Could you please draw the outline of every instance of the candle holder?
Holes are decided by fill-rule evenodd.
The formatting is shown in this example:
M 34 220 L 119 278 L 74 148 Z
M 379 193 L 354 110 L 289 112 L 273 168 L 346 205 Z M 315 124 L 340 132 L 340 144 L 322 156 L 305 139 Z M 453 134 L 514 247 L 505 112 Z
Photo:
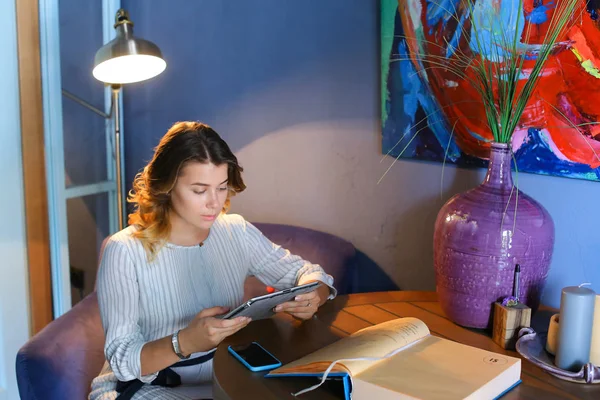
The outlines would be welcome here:
M 559 368 L 554 365 L 554 356 L 545 350 L 546 337 L 546 333 L 537 334 L 532 328 L 527 327 L 521 329 L 518 334 L 518 339 L 516 345 L 516 350 L 522 357 L 551 374 L 561 379 L 577 383 L 590 384 L 596 384 L 600 383 L 600 367 L 590 363 L 583 366 L 580 371 L 575 372 L 566 370 Z
M 524 304 L 520 303 L 515 297 L 508 297 L 502 303 L 494 302 L 493 329 L 493 334 L 492 338 L 495 343 L 506 349 L 514 350 L 518 336 L 517 335 L 521 328 L 530 326 L 531 316 L 531 309 Z

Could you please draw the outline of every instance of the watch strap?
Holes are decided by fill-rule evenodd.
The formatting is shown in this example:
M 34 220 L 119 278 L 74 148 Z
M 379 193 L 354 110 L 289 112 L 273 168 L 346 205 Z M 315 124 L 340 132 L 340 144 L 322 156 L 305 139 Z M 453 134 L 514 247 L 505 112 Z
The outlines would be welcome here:
M 171 340 L 174 352 L 180 359 L 184 360 L 189 359 L 190 355 L 186 356 L 185 356 L 181 353 L 181 349 L 179 343 L 179 334 L 180 330 L 179 330 L 172 334 Z

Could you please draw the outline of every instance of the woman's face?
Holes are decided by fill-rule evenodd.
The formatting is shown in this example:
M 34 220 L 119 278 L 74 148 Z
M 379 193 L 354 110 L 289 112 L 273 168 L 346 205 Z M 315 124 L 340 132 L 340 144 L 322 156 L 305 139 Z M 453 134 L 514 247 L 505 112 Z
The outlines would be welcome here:
M 228 169 L 227 164 L 217 165 L 192 161 L 183 165 L 171 194 L 171 204 L 174 216 L 190 227 L 205 231 L 210 228 L 220 213 L 227 198 L 228 190 Z

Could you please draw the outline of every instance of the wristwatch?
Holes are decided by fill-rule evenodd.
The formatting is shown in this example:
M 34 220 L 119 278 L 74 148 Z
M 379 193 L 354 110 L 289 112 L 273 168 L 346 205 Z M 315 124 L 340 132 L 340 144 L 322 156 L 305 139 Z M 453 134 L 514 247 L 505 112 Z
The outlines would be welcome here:
M 189 359 L 190 355 L 186 356 L 184 356 L 181 352 L 180 346 L 179 343 L 179 334 L 180 330 L 179 330 L 172 334 L 171 340 L 174 352 L 180 359 L 184 360 Z

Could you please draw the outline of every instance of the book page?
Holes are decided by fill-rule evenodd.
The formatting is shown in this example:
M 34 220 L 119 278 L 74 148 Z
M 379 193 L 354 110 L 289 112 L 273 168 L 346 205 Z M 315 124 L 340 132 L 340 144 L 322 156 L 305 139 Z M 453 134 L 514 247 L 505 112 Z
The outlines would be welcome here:
M 520 359 L 476 348 L 434 336 L 429 336 L 398 354 L 380 362 L 361 373 L 353 375 L 353 397 L 360 399 L 372 394 L 379 386 L 393 393 L 402 394 L 407 398 L 439 400 L 450 399 L 493 399 L 517 382 L 520 376 Z M 384 395 L 370 398 L 384 399 Z M 398 394 L 392 398 L 399 398 Z
M 272 371 L 271 374 L 324 372 L 332 362 L 341 359 L 345 359 L 369 357 L 381 357 L 395 350 L 408 345 L 428 335 L 430 331 L 423 322 L 415 318 L 399 318 L 363 329 L 353 334 L 287 365 Z M 368 368 L 378 361 L 361 361 L 343 361 L 337 364 L 333 372 L 348 372 L 354 375 Z

